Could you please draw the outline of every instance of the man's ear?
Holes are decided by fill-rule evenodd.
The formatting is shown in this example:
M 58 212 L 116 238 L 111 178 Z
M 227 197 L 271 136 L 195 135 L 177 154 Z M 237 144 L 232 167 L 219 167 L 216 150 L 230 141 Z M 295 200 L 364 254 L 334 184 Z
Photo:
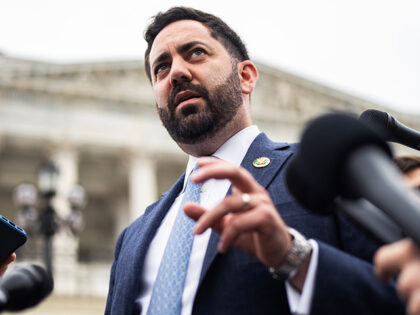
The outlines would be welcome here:
M 245 94 L 251 94 L 255 86 L 256 82 L 258 78 L 258 72 L 255 65 L 249 60 L 245 60 L 238 63 L 238 72 L 240 80 L 242 93 Z

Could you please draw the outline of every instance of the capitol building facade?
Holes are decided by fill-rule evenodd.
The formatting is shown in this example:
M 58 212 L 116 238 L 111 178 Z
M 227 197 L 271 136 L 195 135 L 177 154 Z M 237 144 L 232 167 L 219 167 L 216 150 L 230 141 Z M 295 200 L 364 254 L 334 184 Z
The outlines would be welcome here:
M 130 61 L 70 64 L 57 64 L 21 59 L 0 54 L 0 213 L 12 220 L 16 219 L 18 212 L 12 197 L 15 187 L 21 183 L 36 183 L 38 168 L 45 160 L 52 160 L 59 169 L 58 192 L 54 199 L 54 208 L 61 217 L 65 217 L 70 211 L 67 197 L 73 185 L 79 184 L 87 190 L 88 204 L 83 210 L 84 228 L 76 237 L 63 227 L 53 239 L 53 262 L 55 281 L 55 294 L 73 296 L 77 295 L 105 297 L 107 293 L 109 272 L 113 257 L 113 247 L 121 230 L 141 214 L 147 205 L 159 198 L 183 172 L 187 157 L 172 140 L 162 126 L 157 114 L 150 84 L 145 74 L 142 61 Z M 295 142 L 308 120 L 327 112 L 344 110 L 358 114 L 369 108 L 387 111 L 408 126 L 420 131 L 420 117 L 395 112 L 376 104 L 259 63 L 260 78 L 252 95 L 251 106 L 255 124 L 273 140 Z M 18 261 L 43 261 L 43 238 L 36 234 L 31 234 L 26 245 L 18 251 Z M 397 152 L 405 153 L 404 148 L 398 147 Z

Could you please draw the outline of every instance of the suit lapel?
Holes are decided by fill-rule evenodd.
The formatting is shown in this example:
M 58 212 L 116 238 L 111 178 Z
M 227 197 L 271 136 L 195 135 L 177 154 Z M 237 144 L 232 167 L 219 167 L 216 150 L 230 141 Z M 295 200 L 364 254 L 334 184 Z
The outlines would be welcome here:
M 268 139 L 266 135 L 262 133 L 254 140 L 249 149 L 241 164 L 241 166 L 248 170 L 252 174 L 259 184 L 266 188 L 277 174 L 280 170 L 283 163 L 287 160 L 291 153 L 289 150 L 283 150 L 290 146 L 286 143 L 275 143 Z M 266 157 L 270 159 L 270 163 L 267 166 L 258 168 L 253 166 L 253 162 L 259 157 Z
M 241 166 L 248 170 L 252 174 L 259 184 L 266 189 L 273 179 L 278 173 L 284 163 L 293 152 L 289 150 L 283 150 L 290 146 L 286 143 L 278 143 L 272 142 L 264 133 L 260 133 L 253 142 L 247 152 L 241 164 Z M 204 260 L 203 267 L 201 272 L 199 285 L 200 285 L 210 266 L 218 253 L 217 248 L 220 238 L 219 234 L 213 231 L 212 232 Z M 270 163 L 266 167 L 257 168 L 253 166 L 253 161 L 261 157 L 266 157 L 270 159 Z M 231 188 L 229 188 L 228 194 L 231 194 Z
M 135 237 L 143 241 L 139 242 L 137 240 L 138 247 L 136 248 L 137 256 L 135 261 L 139 262 L 141 264 L 137 266 L 140 271 L 142 270 L 144 260 L 146 252 L 162 221 L 172 205 L 175 199 L 179 194 L 183 186 L 184 176 L 182 176 L 174 185 L 168 193 L 164 194 L 159 202 L 153 207 L 148 208 L 142 218 L 143 220 L 143 226 L 135 229 L 140 234 Z
M 144 214 L 134 222 L 125 235 L 124 246 L 121 250 L 118 260 L 122 262 L 119 266 L 120 271 L 118 274 L 125 278 L 119 282 L 124 284 L 119 290 L 126 290 L 124 294 L 120 292 L 118 295 L 123 298 L 119 301 L 125 305 L 120 305 L 119 308 L 127 311 L 132 309 L 133 305 L 132 301 L 136 300 L 140 291 L 141 277 L 132 275 L 141 275 L 144 264 L 145 256 L 152 240 L 163 219 L 181 190 L 183 185 L 184 176 L 182 176 L 166 194 L 156 203 L 147 208 Z

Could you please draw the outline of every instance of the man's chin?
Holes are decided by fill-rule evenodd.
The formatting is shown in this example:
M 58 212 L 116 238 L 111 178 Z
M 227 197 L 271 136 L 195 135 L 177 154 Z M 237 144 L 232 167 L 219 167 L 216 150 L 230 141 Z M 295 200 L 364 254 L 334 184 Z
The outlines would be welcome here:
M 192 103 L 187 105 L 186 105 L 176 108 L 175 113 L 175 114 L 178 119 L 182 119 L 187 118 L 192 115 L 199 115 L 203 110 L 198 104 Z
M 195 127 L 193 126 L 199 124 L 200 124 L 201 117 L 200 113 L 196 112 L 192 112 L 194 113 L 189 113 L 185 115 L 184 114 L 180 117 L 177 119 L 180 125 L 181 124 L 187 126 Z
M 186 113 L 182 112 L 178 112 L 173 116 L 171 124 L 173 129 L 174 128 L 184 130 L 190 129 L 194 130 L 198 128 L 199 129 L 204 124 L 208 124 L 209 122 L 209 118 L 207 114 L 208 113 L 204 113 L 195 111 L 194 112 L 190 112 Z
M 214 131 L 214 126 L 205 123 L 201 120 L 191 116 L 200 116 L 198 115 L 190 115 L 181 121 L 177 126 L 176 130 L 173 130 L 173 132 L 169 132 L 171 136 L 175 141 L 179 143 L 190 144 L 194 144 L 204 140 L 213 135 Z

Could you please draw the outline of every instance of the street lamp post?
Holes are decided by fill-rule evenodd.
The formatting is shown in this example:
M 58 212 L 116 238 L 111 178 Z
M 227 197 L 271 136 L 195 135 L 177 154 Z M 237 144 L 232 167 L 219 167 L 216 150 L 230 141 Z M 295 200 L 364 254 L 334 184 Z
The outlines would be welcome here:
M 45 249 L 44 247 L 45 262 L 47 271 L 52 275 L 52 252 L 53 250 L 52 245 L 53 236 L 58 230 L 57 216 L 52 204 L 52 198 L 56 195 L 58 183 L 59 171 L 57 167 L 52 162 L 47 162 L 42 164 L 39 170 L 38 177 L 38 187 L 41 194 L 44 198 L 44 209 L 39 216 L 40 222 L 40 232 L 43 236 L 45 241 L 44 243 Z
M 37 190 L 35 186 L 31 184 L 21 184 L 16 187 L 14 193 L 14 200 L 15 204 L 19 209 L 18 220 L 18 224 L 29 233 L 38 233 L 42 235 L 44 239 L 44 255 L 45 265 L 48 273 L 52 275 L 53 271 L 52 261 L 53 253 L 53 237 L 62 226 L 69 228 L 75 236 L 83 229 L 83 219 L 81 210 L 86 206 L 87 200 L 85 191 L 83 187 L 78 185 L 74 186 L 69 194 L 68 201 L 71 207 L 71 212 L 66 218 L 62 219 L 58 216 L 53 206 L 52 201 L 57 192 L 59 176 L 59 170 L 52 162 L 46 162 L 41 165 L 38 174 L 38 190 L 42 197 L 41 205 L 37 209 Z

